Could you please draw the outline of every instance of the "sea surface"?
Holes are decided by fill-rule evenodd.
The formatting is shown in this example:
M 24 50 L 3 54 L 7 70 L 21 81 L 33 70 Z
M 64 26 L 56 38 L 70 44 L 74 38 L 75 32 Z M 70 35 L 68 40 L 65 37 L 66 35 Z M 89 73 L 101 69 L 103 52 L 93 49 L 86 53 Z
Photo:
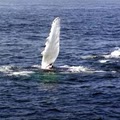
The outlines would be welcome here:
M 120 1 L 118 0 L 49 0 L 20 0 L 22 1 L 14 0 L 1 0 L 0 3 L 0 120 L 120 120 Z M 68 66 L 72 71 L 55 72 L 57 71 L 43 71 L 40 69 L 41 59 L 42 58 L 41 53 L 44 48 L 45 40 L 49 34 L 51 24 L 55 17 L 60 17 L 61 21 L 60 50 L 59 55 L 54 65 L 58 67 L 61 66 Z

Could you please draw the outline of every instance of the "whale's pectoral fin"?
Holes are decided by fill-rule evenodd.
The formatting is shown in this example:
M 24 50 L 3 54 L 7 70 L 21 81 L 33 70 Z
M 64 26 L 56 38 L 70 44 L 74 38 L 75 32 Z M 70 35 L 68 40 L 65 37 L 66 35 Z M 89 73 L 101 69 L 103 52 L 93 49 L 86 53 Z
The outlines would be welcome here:
M 51 28 L 49 35 L 46 40 L 45 47 L 42 53 L 40 54 L 42 54 L 42 58 L 41 67 L 43 69 L 49 69 L 49 65 L 51 69 L 53 63 L 55 62 L 57 58 L 59 53 L 60 41 L 60 19 L 58 16 L 57 19 L 56 17 L 52 23 Z

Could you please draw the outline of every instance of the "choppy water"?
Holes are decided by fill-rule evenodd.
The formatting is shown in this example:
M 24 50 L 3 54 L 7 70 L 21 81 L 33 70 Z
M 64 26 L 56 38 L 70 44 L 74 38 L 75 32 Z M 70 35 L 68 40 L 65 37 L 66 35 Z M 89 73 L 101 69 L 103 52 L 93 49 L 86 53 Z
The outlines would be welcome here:
M 120 2 L 116 0 L 116 2 L 111 0 L 106 2 L 84 1 L 68 1 L 56 2 L 53 0 L 50 3 L 38 1 L 21 2 L 16 0 L 12 1 L 5 0 L 4 2 L 0 2 L 0 120 L 72 120 L 120 120 L 120 10 L 119 8 Z M 44 40 L 48 35 L 52 20 L 57 16 L 61 17 L 61 48 L 59 56 L 55 64 L 57 66 L 63 66 L 67 65 L 71 67 L 71 72 L 47 72 L 41 71 L 39 67 L 41 60 L 40 52 L 42 51 L 45 42 Z

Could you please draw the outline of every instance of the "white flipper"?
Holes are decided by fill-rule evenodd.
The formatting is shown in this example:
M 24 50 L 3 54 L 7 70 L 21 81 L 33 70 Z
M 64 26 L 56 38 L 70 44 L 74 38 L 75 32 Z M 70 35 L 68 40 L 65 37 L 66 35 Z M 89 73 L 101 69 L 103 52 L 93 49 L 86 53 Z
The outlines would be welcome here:
M 60 19 L 58 16 L 57 19 L 56 17 L 52 23 L 51 28 L 49 35 L 45 44 L 45 48 L 43 52 L 41 53 L 43 57 L 42 56 L 41 68 L 44 69 L 49 69 L 50 65 L 54 63 L 58 56 L 59 52 L 60 38 Z

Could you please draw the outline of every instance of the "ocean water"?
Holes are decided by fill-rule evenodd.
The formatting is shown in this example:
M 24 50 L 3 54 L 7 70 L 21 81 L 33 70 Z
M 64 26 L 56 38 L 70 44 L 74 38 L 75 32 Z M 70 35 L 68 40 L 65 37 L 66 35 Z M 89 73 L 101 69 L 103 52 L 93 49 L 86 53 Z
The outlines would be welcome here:
M 90 0 L 92 1 L 84 0 L 65 0 L 52 0 L 48 2 L 47 0 L 25 0 L 21 1 L 15 0 L 5 0 L 0 2 L 0 120 L 120 120 L 120 7 L 120 0 L 106 0 L 102 1 Z M 52 21 L 56 17 L 60 17 L 61 21 L 60 51 L 60 53 L 54 65 L 56 66 L 70 67 L 70 71 L 57 72 L 55 71 L 44 71 L 40 70 L 41 58 L 41 53 L 44 48 L 45 40 L 49 33 Z

